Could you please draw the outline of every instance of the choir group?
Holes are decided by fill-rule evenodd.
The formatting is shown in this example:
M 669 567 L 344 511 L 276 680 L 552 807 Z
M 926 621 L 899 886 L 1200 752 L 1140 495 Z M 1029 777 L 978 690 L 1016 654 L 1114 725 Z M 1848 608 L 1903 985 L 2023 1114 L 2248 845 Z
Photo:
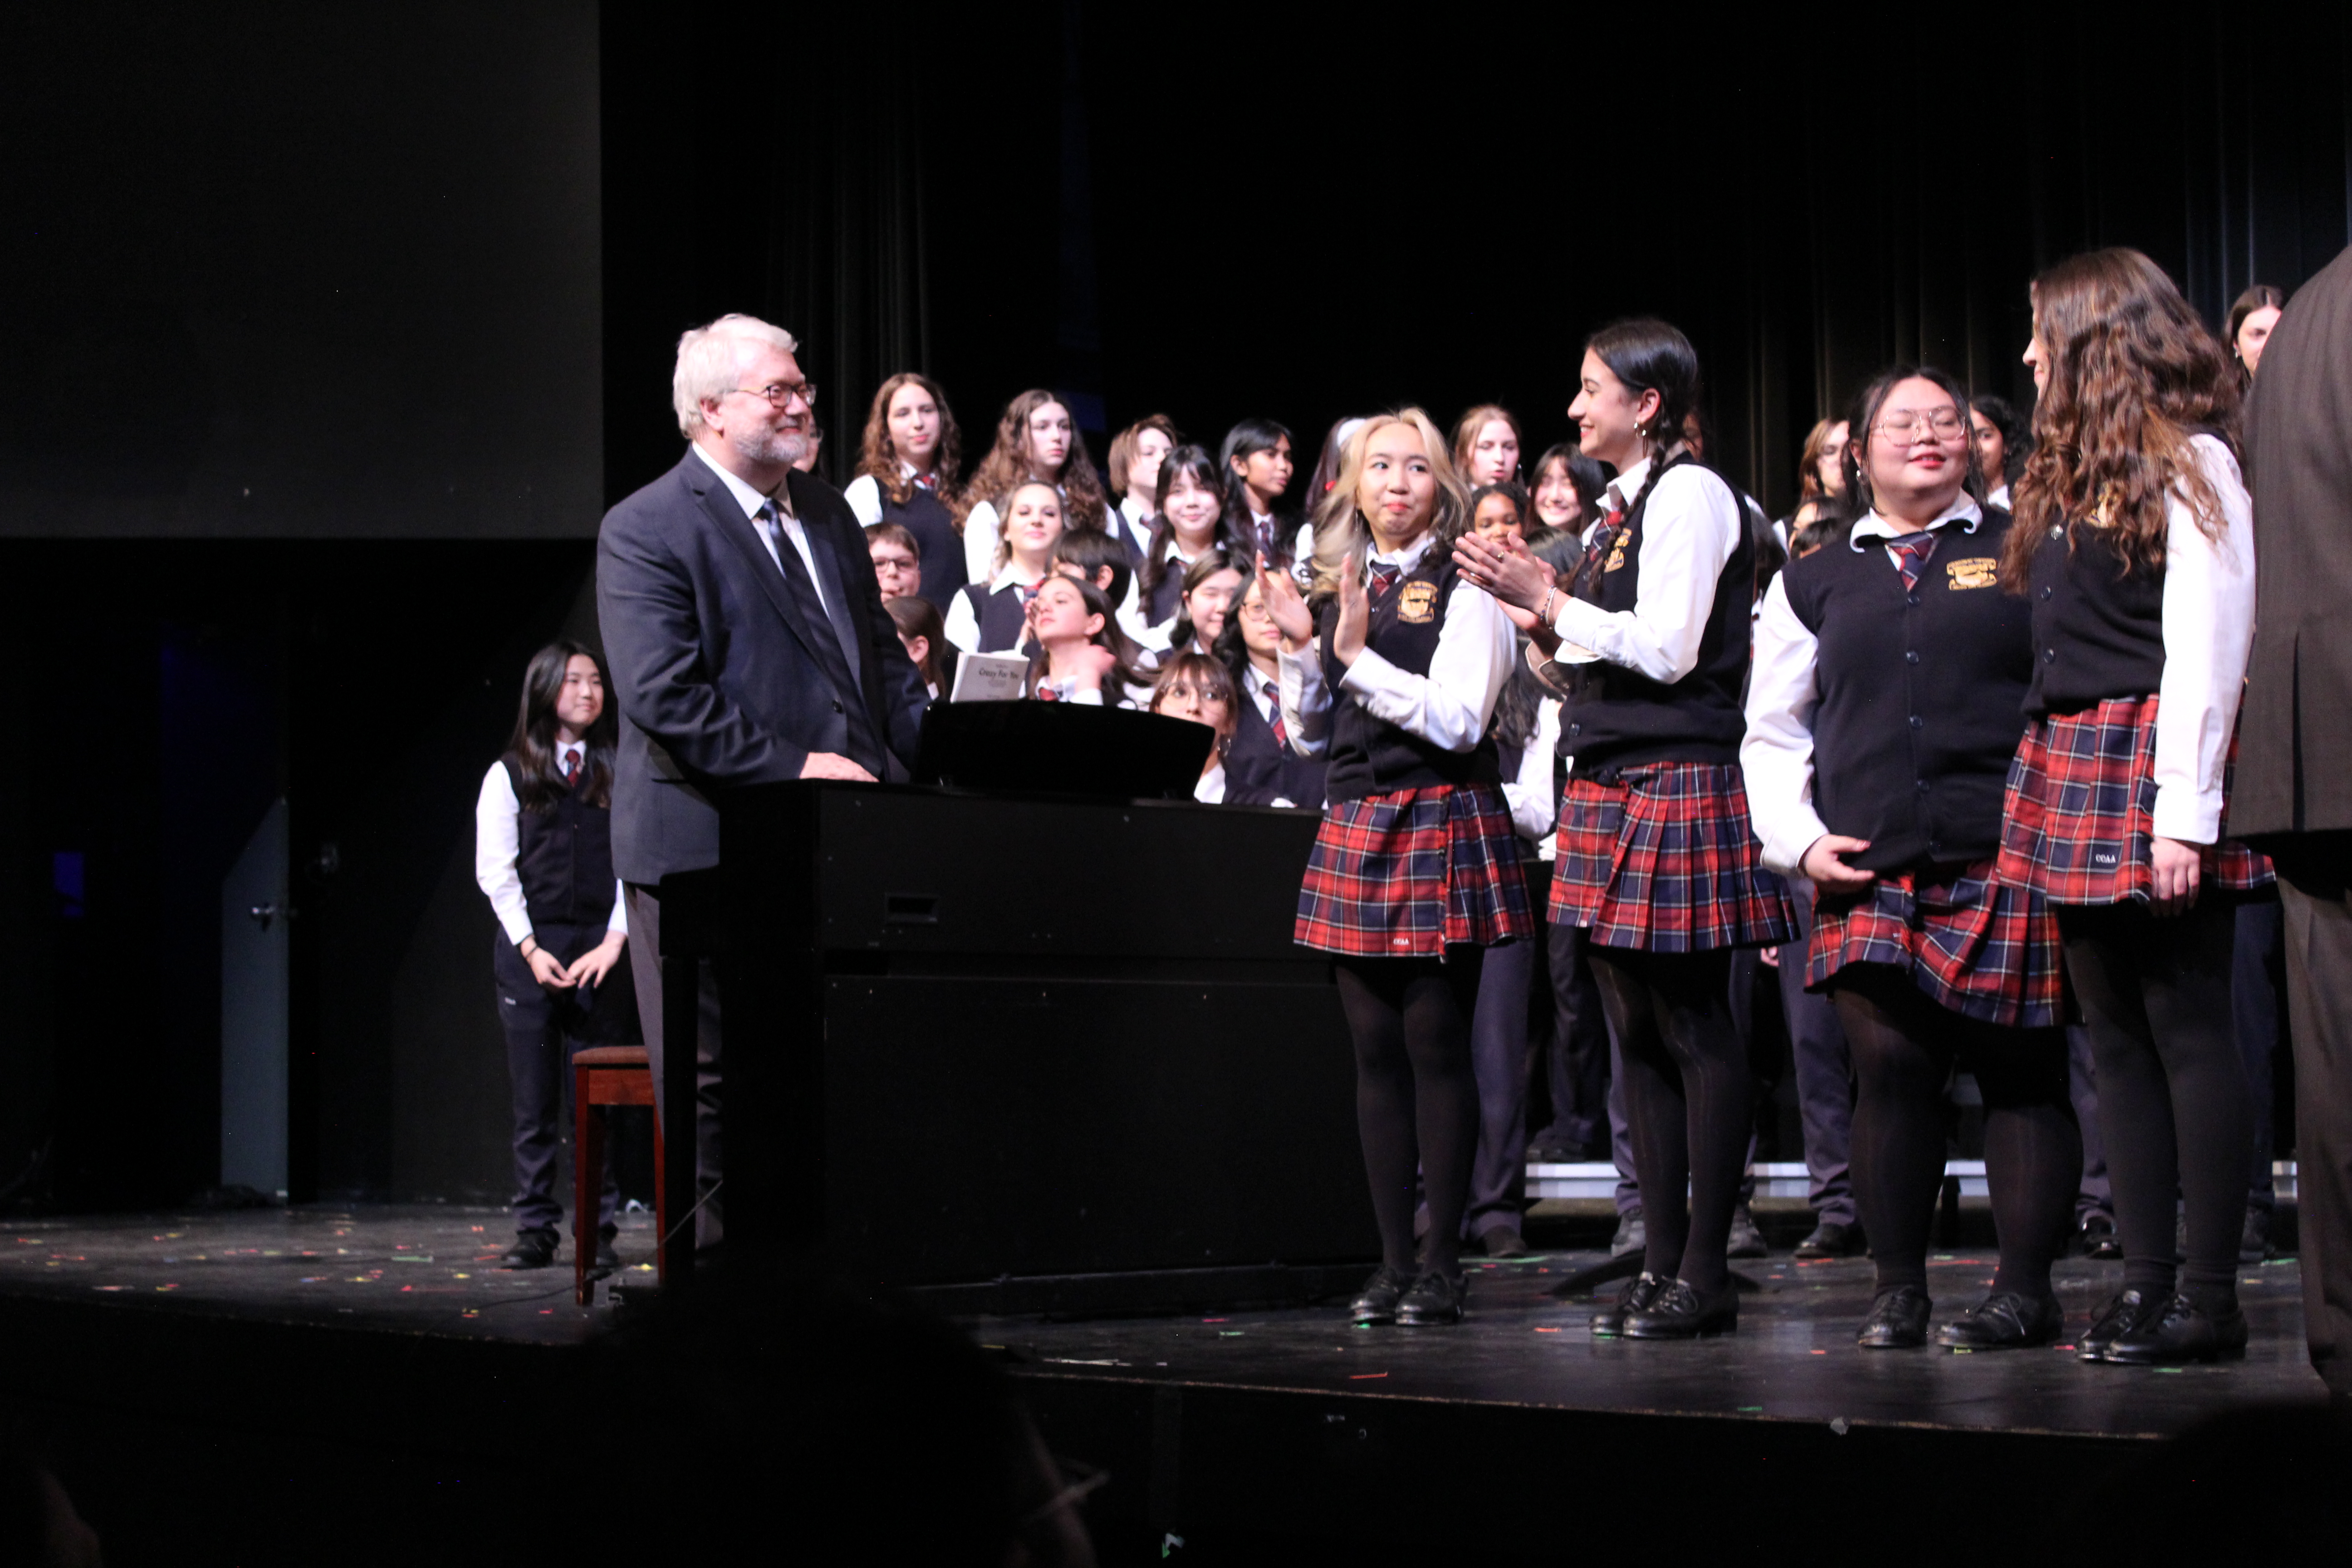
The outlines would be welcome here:
M 1930 366 L 1891 367 L 1805 443 L 1801 505 L 1777 522 L 1706 463 L 1698 357 L 1669 323 L 1626 321 L 1589 340 L 1570 412 L 1578 437 L 1527 462 L 1519 421 L 1499 405 L 1471 408 L 1446 435 L 1415 407 L 1338 422 L 1298 497 L 1291 432 L 1253 418 L 1205 447 L 1156 414 L 1118 433 L 1098 472 L 1065 403 L 1043 390 L 1014 398 L 968 480 L 941 388 L 902 374 L 876 394 L 847 493 L 908 654 L 942 695 L 961 654 L 1025 653 L 1034 698 L 1151 708 L 1210 728 L 1200 800 L 1322 808 L 1297 939 L 1332 954 L 1358 1057 L 1360 1124 L 1383 1261 L 1351 1308 L 1359 1322 L 1449 1323 L 1463 1314 L 1462 1243 L 1517 1253 L 1529 1013 L 1546 959 L 1565 1037 L 1580 986 L 1606 1024 L 1612 1121 L 1637 1182 L 1640 1270 L 1591 1331 L 1642 1341 L 1731 1331 L 1738 1310 L 1726 1257 L 1754 1235 L 1741 1193 L 1754 1131 L 1737 959 L 1765 952 L 1791 1006 L 1821 1008 L 1845 1055 L 1853 1217 L 1808 1238 L 1817 1255 L 1872 1247 L 1879 1289 L 1858 1343 L 1983 1350 L 2053 1344 L 2065 1330 L 2050 1268 L 2074 1235 L 2085 1143 L 2078 1081 L 2095 1077 L 2116 1231 L 2089 1237 L 2124 1260 L 2123 1289 L 2072 1337 L 2083 1359 L 2124 1364 L 2213 1359 L 2245 1344 L 2234 1295 L 2256 1119 L 2231 1017 L 2236 915 L 2268 897 L 2268 865 L 2225 836 L 2229 758 L 2252 626 L 2253 541 L 2235 448 L 2241 399 L 2280 300 L 2257 289 L 2234 311 L 2225 346 L 2144 256 L 2116 249 L 2069 259 L 2033 283 L 2031 421 Z M 1956 1067 L 1979 1086 L 2000 1268 L 1987 1298 L 1932 1325 L 1926 1255 L 1947 1152 L 1944 1091 Z M 1558 1124 L 1600 1123 L 1592 1070 L 1553 1072 Z

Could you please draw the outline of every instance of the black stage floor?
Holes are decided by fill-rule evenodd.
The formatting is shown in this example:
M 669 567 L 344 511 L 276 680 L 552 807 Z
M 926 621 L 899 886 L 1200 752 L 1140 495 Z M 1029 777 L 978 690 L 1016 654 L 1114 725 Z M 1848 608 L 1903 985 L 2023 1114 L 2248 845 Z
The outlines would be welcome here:
M 1851 1341 L 1871 1290 L 1866 1260 L 1797 1264 L 1784 1253 L 1738 1266 L 1749 1281 L 1738 1335 L 1692 1345 L 1595 1342 L 1585 1330 L 1601 1255 L 1576 1251 L 1475 1269 L 1469 1321 L 1446 1330 L 1351 1329 L 1336 1305 L 1113 1319 L 967 1318 L 974 1334 L 1016 1378 L 1053 1449 L 1110 1473 L 1087 1510 L 1107 1561 L 1307 1561 L 1357 1554 L 1367 1542 L 1472 1544 L 1519 1560 L 1570 1560 L 1627 1543 L 1639 1500 L 1693 1528 L 1740 1530 L 1825 1489 L 1846 1520 L 1871 1496 L 1924 1525 L 1965 1496 L 1973 1521 L 2063 1519 L 2082 1489 L 2130 1469 L 2170 1436 L 2233 1413 L 2323 1402 L 2305 1357 L 2295 1262 L 2277 1259 L 2240 1272 L 2254 1342 L 2244 1362 L 2168 1372 L 2083 1365 L 2063 1351 L 1979 1355 L 1861 1352 Z M 611 1308 L 572 1305 L 570 1268 L 512 1275 L 494 1267 L 511 1224 L 500 1211 L 414 1206 L 10 1221 L 0 1247 L 0 1418 L 50 1453 L 108 1536 L 110 1562 L 495 1561 L 477 1511 L 505 1489 L 537 1487 L 556 1434 L 534 1418 L 573 1397 Z M 1931 1266 L 1940 1312 L 1970 1301 L 1991 1275 L 1990 1255 L 1962 1249 Z M 2117 1283 L 2120 1265 L 2070 1260 L 2058 1275 L 2074 1329 Z M 650 1288 L 650 1222 L 629 1215 L 621 1242 L 627 1283 Z M 598 1434 L 596 1468 L 625 1489 L 627 1435 Z M 315 1550 L 357 1508 L 400 1521 Z M 1969 1534 L 1924 1538 L 1916 1555 L 1965 1557 Z

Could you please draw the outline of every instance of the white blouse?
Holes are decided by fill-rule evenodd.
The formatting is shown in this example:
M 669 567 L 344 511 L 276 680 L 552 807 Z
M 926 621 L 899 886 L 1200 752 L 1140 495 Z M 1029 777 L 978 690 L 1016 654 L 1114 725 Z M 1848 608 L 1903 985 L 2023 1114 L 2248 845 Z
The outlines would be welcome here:
M 1719 580 L 1746 531 L 1738 500 L 1721 478 L 1696 464 L 1684 464 L 1665 472 L 1652 489 L 1644 507 L 1636 599 L 1632 611 L 1608 612 L 1577 598 L 1558 601 L 1552 627 L 1565 641 L 1665 685 L 1678 681 L 1695 668 Z M 1611 485 L 1618 506 L 1631 506 L 1649 470 L 1651 458 L 1633 464 Z M 1603 521 L 1597 518 L 1585 532 L 1588 542 Z

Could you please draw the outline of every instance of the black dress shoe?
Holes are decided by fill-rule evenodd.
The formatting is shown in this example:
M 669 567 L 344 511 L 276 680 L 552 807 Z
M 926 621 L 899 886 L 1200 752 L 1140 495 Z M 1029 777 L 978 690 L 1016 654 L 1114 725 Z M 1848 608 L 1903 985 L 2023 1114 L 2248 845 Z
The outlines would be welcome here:
M 1869 1313 L 1856 1337 L 1856 1344 L 1863 1349 L 1918 1349 L 1926 1346 L 1932 1303 L 1925 1290 L 1916 1286 L 1903 1285 L 1879 1293 L 1874 1299 Z
M 2115 1341 L 2138 1326 L 2143 1318 L 2159 1313 L 2166 1298 L 2134 1289 L 2122 1291 L 2103 1306 L 2094 1319 L 2093 1325 L 2075 1342 L 2078 1359 L 2087 1362 L 2102 1362 Z
M 1610 1249 L 1612 1258 L 1618 1258 L 1646 1250 L 1646 1228 L 1643 1209 L 1637 1206 L 1622 1213 L 1617 1229 L 1612 1237 Z
M 1645 1271 L 1627 1282 L 1612 1304 L 1591 1316 L 1590 1327 L 1591 1334 L 1599 1339 L 1622 1336 L 1626 1318 L 1632 1313 L 1646 1310 L 1654 1302 L 1668 1282 L 1663 1276 Z
M 1351 1321 L 1366 1324 L 1386 1324 L 1395 1321 L 1398 1303 L 1412 1282 L 1411 1276 L 1404 1271 L 1383 1265 L 1373 1274 L 1350 1304 Z
M 1486 1257 L 1494 1258 L 1518 1258 L 1529 1256 L 1530 1250 L 1517 1229 L 1507 1226 L 1500 1226 L 1486 1232 L 1480 1241 Z
M 1958 1350 L 1982 1351 L 2031 1348 L 2054 1343 L 2063 1327 L 2063 1310 L 2055 1298 L 2030 1298 L 2017 1292 L 1997 1291 L 1967 1313 L 1939 1328 L 1936 1339 L 1940 1345 Z
M 2095 1211 L 2084 1216 L 2078 1230 L 2078 1243 L 2084 1257 L 2100 1259 L 2114 1259 L 2121 1257 L 2121 1247 L 2112 1218 L 2105 1214 Z
M 1726 1256 L 1729 1258 L 1740 1259 L 1761 1258 L 1769 1256 L 1769 1245 L 1754 1221 L 1748 1206 L 1743 1203 L 1736 1207 L 1731 1217 Z
M 2245 1212 L 2238 1258 L 2242 1265 L 2262 1262 L 2272 1256 L 2271 1212 L 2250 1205 Z
M 2164 1365 L 2214 1362 L 2227 1356 L 2243 1355 L 2248 1341 L 2248 1326 L 2242 1311 L 2233 1308 L 2225 1317 L 2211 1317 L 2182 1295 L 2174 1294 L 2154 1311 L 2143 1314 L 2137 1325 L 2114 1339 L 2102 1359 L 2112 1364 Z
M 1458 1323 L 1463 1316 L 1463 1303 L 1466 1281 L 1461 1275 L 1451 1276 L 1433 1270 L 1423 1272 L 1396 1304 L 1394 1321 L 1401 1326 L 1431 1326 Z
M 621 1261 L 613 1239 L 609 1237 L 600 1237 L 595 1249 L 593 1266 L 595 1269 L 607 1272 L 617 1271 L 621 1267 Z
M 1625 1337 L 1635 1339 L 1688 1339 L 1734 1331 L 1738 1326 L 1738 1292 L 1729 1282 L 1720 1291 L 1703 1295 L 1679 1278 L 1668 1283 L 1647 1310 L 1628 1313 L 1623 1331 Z
M 519 1234 L 516 1241 L 501 1260 L 499 1268 L 511 1270 L 524 1270 L 543 1268 L 551 1266 L 559 1245 L 556 1234 L 551 1231 L 530 1231 Z
M 1856 1226 L 1846 1223 L 1823 1220 L 1794 1248 L 1794 1257 L 1801 1260 L 1816 1260 L 1849 1257 L 1859 1249 L 1860 1237 Z

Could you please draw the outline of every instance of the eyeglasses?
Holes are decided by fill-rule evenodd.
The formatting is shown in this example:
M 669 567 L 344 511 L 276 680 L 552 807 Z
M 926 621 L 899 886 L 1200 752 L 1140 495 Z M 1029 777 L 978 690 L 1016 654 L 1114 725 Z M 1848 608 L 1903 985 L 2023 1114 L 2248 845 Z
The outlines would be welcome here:
M 1937 440 L 1950 440 L 1964 432 L 1968 426 L 1956 410 L 1948 407 L 1922 416 L 1906 411 L 1898 413 L 1880 421 L 1874 427 L 1891 439 L 1903 442 L 1914 441 L 1923 435 L 1931 435 Z
M 803 381 L 799 383 L 774 383 L 761 388 L 740 387 L 733 390 L 763 398 L 779 409 L 785 407 L 793 397 L 798 396 L 805 406 L 813 407 L 817 400 L 818 389 L 814 384 Z

